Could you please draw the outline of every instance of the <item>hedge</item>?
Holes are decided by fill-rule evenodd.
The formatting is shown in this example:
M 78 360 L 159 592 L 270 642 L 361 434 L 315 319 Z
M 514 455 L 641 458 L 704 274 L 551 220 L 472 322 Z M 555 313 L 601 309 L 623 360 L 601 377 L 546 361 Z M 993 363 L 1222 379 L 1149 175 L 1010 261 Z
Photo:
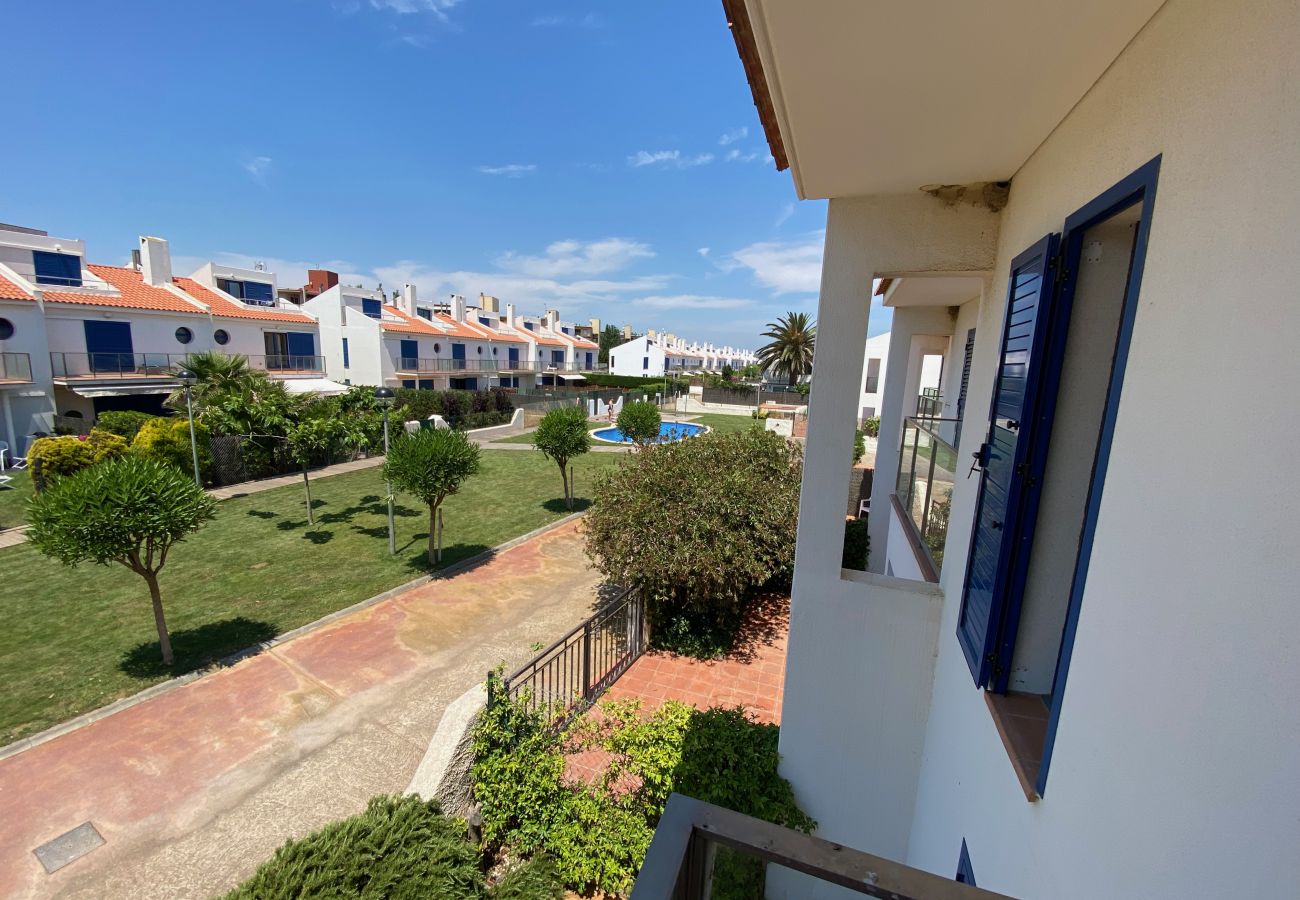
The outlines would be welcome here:
M 455 428 L 475 428 L 508 423 L 514 409 L 509 392 L 499 388 L 483 391 L 450 390 L 444 391 L 409 388 L 399 388 L 396 392 L 397 413 L 400 419 L 413 420 L 423 420 L 434 414 L 441 415 Z

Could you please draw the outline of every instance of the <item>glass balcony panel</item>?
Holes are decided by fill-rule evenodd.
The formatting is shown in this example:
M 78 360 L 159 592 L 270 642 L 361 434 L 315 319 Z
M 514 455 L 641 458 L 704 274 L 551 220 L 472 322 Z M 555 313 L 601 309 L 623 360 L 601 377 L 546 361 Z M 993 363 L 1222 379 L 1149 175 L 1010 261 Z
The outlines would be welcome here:
M 905 419 L 895 494 L 938 573 L 941 571 L 950 509 L 957 468 L 957 451 L 953 443 L 961 420 L 916 417 Z

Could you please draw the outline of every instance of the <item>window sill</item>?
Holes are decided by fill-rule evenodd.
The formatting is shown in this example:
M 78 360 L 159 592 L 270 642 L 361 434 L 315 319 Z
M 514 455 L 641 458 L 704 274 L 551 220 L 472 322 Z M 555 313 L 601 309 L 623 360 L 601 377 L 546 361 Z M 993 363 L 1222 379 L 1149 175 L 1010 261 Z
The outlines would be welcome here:
M 1034 694 L 1012 693 L 1001 695 L 985 690 L 984 695 L 995 724 L 1026 798 L 1031 803 L 1040 799 L 1037 789 L 1037 782 L 1047 735 L 1049 712 L 1043 698 Z

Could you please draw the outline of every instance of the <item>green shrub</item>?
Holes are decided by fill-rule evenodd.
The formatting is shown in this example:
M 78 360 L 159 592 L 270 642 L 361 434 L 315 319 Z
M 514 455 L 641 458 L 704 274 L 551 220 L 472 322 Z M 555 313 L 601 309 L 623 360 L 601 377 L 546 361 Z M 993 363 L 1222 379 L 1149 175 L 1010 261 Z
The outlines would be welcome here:
M 617 375 L 594 373 L 586 373 L 583 377 L 587 384 L 598 387 L 642 388 L 647 389 L 662 388 L 664 383 L 664 377 L 623 376 Z
M 758 409 L 751 412 L 751 418 L 759 420 L 765 420 L 769 418 L 769 411 Z
M 190 428 L 188 419 L 176 417 L 156 417 L 142 424 L 131 445 L 131 452 L 143 458 L 158 460 L 191 474 L 193 467 Z M 201 477 L 206 478 L 212 463 L 207 429 L 201 422 L 195 422 L 194 440 L 198 450 Z
M 880 425 L 880 416 L 874 416 L 866 419 L 863 424 L 863 430 L 867 436 L 878 437 Z
M 66 436 L 41 438 L 34 442 L 28 453 L 28 463 L 32 470 L 33 485 L 37 493 L 44 491 L 51 478 L 74 474 L 105 460 L 119 458 L 125 455 L 128 449 L 126 441 L 118 435 L 94 427 L 88 437 Z
M 549 900 L 562 896 L 553 872 L 544 861 L 512 869 L 495 891 L 486 891 L 478 850 L 468 841 L 464 822 L 442 815 L 437 803 L 410 795 L 402 797 L 379 796 L 372 798 L 364 812 L 329 825 L 301 840 L 287 842 L 246 882 L 226 896 L 225 900 L 295 900 L 302 897 L 341 898 L 480 900 L 488 896 L 500 900 Z
M 121 411 L 107 411 L 99 414 L 97 418 L 96 427 L 124 438 L 129 443 L 133 441 L 141 427 L 148 421 L 158 417 L 140 411 L 125 410 Z
M 613 470 L 598 476 L 593 486 L 593 504 L 583 525 L 587 555 L 612 583 L 643 586 L 651 600 L 652 615 L 667 615 L 653 607 L 701 610 L 697 619 L 720 621 L 754 591 L 788 570 L 793 562 L 801 470 L 801 448 L 773 433 L 753 429 L 742 432 L 709 434 L 676 443 L 653 445 L 625 457 Z
M 842 555 L 842 568 L 865 571 L 868 565 L 870 546 L 869 541 L 868 522 L 866 518 L 850 519 L 846 523 Z
M 562 733 L 549 730 L 542 716 L 510 701 L 497 701 L 483 713 L 475 730 L 473 780 L 484 818 L 484 836 L 489 846 L 526 854 L 545 853 L 553 857 L 560 876 L 572 890 L 623 893 L 631 887 L 670 794 L 677 791 L 807 832 L 815 825 L 795 804 L 789 783 L 777 773 L 776 726 L 756 723 L 740 709 L 698 711 L 672 700 L 647 715 L 635 702 L 602 702 L 597 716 L 583 717 Z M 565 752 L 600 750 L 612 761 L 595 783 L 565 781 Z M 714 897 L 740 896 L 726 887 L 762 874 L 752 864 L 715 884 Z
M 860 462 L 865 453 L 865 444 L 864 435 L 861 430 L 855 430 L 854 446 L 853 451 L 853 460 L 854 464 Z
M 745 619 L 746 603 L 740 602 L 735 604 L 677 606 L 654 604 L 648 610 L 650 629 L 650 644 L 652 648 L 703 660 L 722 659 L 733 649 L 738 629 Z
M 497 426 L 510 423 L 510 414 L 492 410 L 478 412 L 472 412 L 465 415 L 458 424 L 461 429 L 466 430 Z
M 625 404 L 617 417 L 617 425 L 619 430 L 637 446 L 646 446 L 659 440 L 662 419 L 659 410 L 653 403 L 645 401 L 633 401 Z

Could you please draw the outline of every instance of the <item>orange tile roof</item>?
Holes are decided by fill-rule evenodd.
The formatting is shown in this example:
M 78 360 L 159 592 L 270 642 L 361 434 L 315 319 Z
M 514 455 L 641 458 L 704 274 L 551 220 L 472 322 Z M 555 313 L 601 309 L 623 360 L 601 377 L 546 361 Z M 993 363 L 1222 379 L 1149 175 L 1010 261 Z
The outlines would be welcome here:
M 252 307 L 232 301 L 220 293 L 190 278 L 174 278 L 176 285 L 200 302 L 210 307 L 213 315 L 222 317 L 280 321 L 314 325 L 316 321 L 303 312 L 271 308 Z
M 522 343 L 528 343 L 524 338 L 477 323 L 466 322 L 464 326 L 476 332 L 480 335 L 480 339 L 505 342 Z
M 552 336 L 544 334 L 535 330 L 532 334 L 536 343 L 548 346 L 556 346 L 563 347 L 567 346 L 566 342 Z
M 489 336 L 465 323 L 456 321 L 449 316 L 441 313 L 434 313 L 435 320 L 450 329 L 449 335 L 463 338 L 477 340 L 488 340 Z
M 386 321 L 381 322 L 382 330 L 400 333 L 407 333 L 433 335 L 443 335 L 447 333 L 437 328 L 422 318 L 411 316 L 394 306 L 384 304 L 382 308 L 384 312 L 401 320 L 400 322 Z
M 141 309 L 202 315 L 203 311 L 195 304 L 176 296 L 166 289 L 145 284 L 141 274 L 133 269 L 111 266 L 88 264 L 87 268 L 118 291 L 118 295 L 108 295 L 59 291 L 43 291 L 44 300 L 49 301 L 88 305 Z
M 17 300 L 34 300 L 34 297 L 18 285 L 4 277 L 0 275 L 0 299 Z

